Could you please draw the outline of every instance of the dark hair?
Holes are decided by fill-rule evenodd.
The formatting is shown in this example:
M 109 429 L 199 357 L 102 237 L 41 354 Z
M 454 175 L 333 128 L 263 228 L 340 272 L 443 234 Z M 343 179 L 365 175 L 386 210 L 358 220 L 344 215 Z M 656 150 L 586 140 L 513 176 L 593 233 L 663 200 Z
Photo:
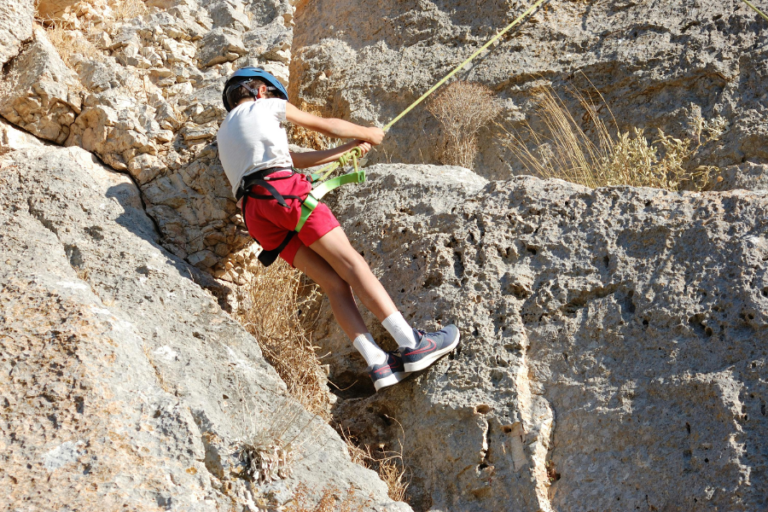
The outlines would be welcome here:
M 232 108 L 238 105 L 239 102 L 245 98 L 255 98 L 255 95 L 249 89 L 256 91 L 263 85 L 267 87 L 265 97 L 270 98 L 275 98 L 280 97 L 273 93 L 275 89 L 263 80 L 256 78 L 250 78 L 248 80 L 241 82 L 239 86 L 231 87 L 227 94 L 227 99 Z

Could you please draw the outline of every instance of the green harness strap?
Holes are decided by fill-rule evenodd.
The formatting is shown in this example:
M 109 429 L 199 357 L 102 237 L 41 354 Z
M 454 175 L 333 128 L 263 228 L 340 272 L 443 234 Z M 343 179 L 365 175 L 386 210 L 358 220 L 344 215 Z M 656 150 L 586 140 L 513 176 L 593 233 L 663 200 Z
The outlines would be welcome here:
M 302 203 L 301 216 L 294 232 L 299 232 L 324 195 L 338 187 L 350 183 L 360 183 L 364 182 L 366 178 L 365 171 L 359 169 L 358 157 L 362 156 L 362 151 L 356 147 L 349 152 L 343 155 L 339 159 L 335 164 L 340 165 L 345 165 L 351 160 L 354 167 L 354 171 L 322 182 L 315 186 Z M 310 176 L 312 182 L 321 180 L 328 176 L 336 168 L 334 167 L 324 173 L 322 168 L 320 172 Z
M 326 181 L 319 185 L 310 192 L 302 205 L 302 214 L 295 230 L 297 232 L 299 232 L 312 212 L 316 208 L 323 196 L 332 190 L 348 183 L 360 183 L 364 182 L 366 178 L 364 169 L 345 174 Z

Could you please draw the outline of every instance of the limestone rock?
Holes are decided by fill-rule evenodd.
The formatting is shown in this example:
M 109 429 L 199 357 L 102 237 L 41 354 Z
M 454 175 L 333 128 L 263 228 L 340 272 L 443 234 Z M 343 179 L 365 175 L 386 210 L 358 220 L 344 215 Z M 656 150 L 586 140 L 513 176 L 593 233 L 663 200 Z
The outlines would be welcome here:
M 766 370 L 768 366 L 768 192 L 671 193 L 663 190 L 621 187 L 592 190 L 564 182 L 523 177 L 489 183 L 465 170 L 424 166 L 379 165 L 368 168 L 369 183 L 340 189 L 333 208 L 354 246 L 361 252 L 412 325 L 429 330 L 454 322 L 463 335 L 460 350 L 406 381 L 374 395 L 361 358 L 355 355 L 325 306 L 315 339 L 331 368 L 330 378 L 349 401 L 340 400 L 335 415 L 366 443 L 401 450 L 414 475 L 409 492 L 414 510 L 500 511 L 505 510 L 579 511 L 588 510 L 761 510 L 765 503 L 768 428 Z M 395 346 L 375 318 L 365 313 L 375 338 L 391 350 Z
M 72 35 L 93 41 L 99 51 L 87 55 L 75 54 L 68 57 L 71 69 L 66 68 L 40 29 L 38 40 L 18 57 L 21 42 L 31 38 L 31 14 L 28 18 L 29 34 L 24 37 L 23 25 L 7 25 L 10 32 L 19 36 L 2 43 L 13 62 L 24 59 L 42 62 L 54 71 L 49 81 L 43 73 L 42 90 L 37 83 L 42 72 L 23 61 L 18 81 L 13 73 L 4 76 L 0 107 L 5 118 L 41 137 L 92 151 L 114 169 L 131 173 L 141 187 L 149 214 L 153 216 L 163 235 L 162 242 L 177 256 L 191 258 L 200 268 L 229 279 L 222 271 L 228 261 L 250 244 L 212 143 L 225 111 L 221 103 L 221 88 L 227 75 L 239 66 L 261 65 L 287 85 L 293 6 L 287 1 L 248 3 L 236 1 L 205 3 L 192 0 L 147 3 L 152 8 L 140 17 L 116 21 L 108 3 L 101 0 L 69 6 L 54 1 L 41 4 L 43 9 L 61 10 Z M 15 17 L 28 4 L 12 3 L 0 9 L 0 16 Z
M 290 63 L 291 54 L 290 50 L 292 42 L 292 31 L 284 26 L 283 21 L 279 19 L 268 25 L 256 28 L 247 33 L 244 38 L 244 42 L 246 46 L 251 53 L 263 58 L 279 62 L 286 64 Z
M 237 32 L 224 28 L 217 28 L 207 33 L 200 42 L 200 50 L 199 57 L 202 68 L 222 63 L 236 60 L 247 53 L 242 41 Z
M 37 13 L 40 18 L 45 20 L 61 18 L 61 16 L 67 8 L 72 6 L 78 2 L 78 0 L 38 0 L 36 3 Z
M 109 89 L 117 89 L 123 86 L 127 82 L 134 78 L 131 74 L 121 66 L 113 59 L 107 59 L 95 60 L 76 55 L 71 59 L 73 63 L 73 67 L 77 73 L 80 81 L 87 91 L 94 93 L 99 93 Z
M 281 63 L 273 61 L 269 61 L 261 66 L 264 70 L 272 74 L 279 81 L 286 87 L 289 83 L 289 70 L 288 66 Z
M 43 145 L 37 138 L 25 132 L 19 130 L 4 121 L 0 120 L 0 155 L 8 153 L 12 151 L 29 147 L 38 147 Z
M 0 113 L 4 118 L 41 138 L 62 144 L 70 134 L 70 127 L 81 108 L 81 86 L 75 74 L 64 63 L 55 48 L 50 44 L 43 29 L 35 29 L 35 41 L 29 45 L 12 62 L 8 73 L 4 75 L 0 87 Z
M 152 510 L 161 509 L 185 511 L 254 510 L 269 499 L 284 504 L 301 481 L 315 494 L 327 488 L 352 488 L 367 510 L 407 511 L 408 506 L 387 499 L 386 486 L 370 471 L 350 462 L 346 447 L 331 428 L 289 399 L 283 383 L 262 357 L 257 342 L 238 325 L 201 286 L 221 293 L 214 281 L 164 250 L 156 241 L 160 236 L 143 210 L 139 192 L 128 177 L 106 169 L 81 148 L 36 147 L 16 150 L 3 156 L 0 165 L 0 384 L 2 391 L 0 422 L 2 509 Z M 236 454 L 248 443 L 277 443 L 293 452 L 292 476 L 259 485 L 249 482 Z
M 266 0 L 258 2 L 252 2 L 248 7 L 253 20 L 260 26 L 266 25 L 277 19 L 282 20 L 286 26 L 292 25 L 296 4 L 299 3 L 295 0 Z
M 540 88 L 550 84 L 589 133 L 589 116 L 569 90 L 579 90 L 589 95 L 612 130 L 613 117 L 623 132 L 637 126 L 655 135 L 657 127 L 681 139 L 694 137 L 698 118 L 725 117 L 730 128 L 719 142 L 711 142 L 700 149 L 701 165 L 730 166 L 749 160 L 759 164 L 768 162 L 765 114 L 765 21 L 742 2 L 728 3 L 708 0 L 695 3 L 630 1 L 614 2 L 551 2 L 456 77 L 489 85 L 505 106 L 497 123 L 481 131 L 476 168 L 488 178 L 505 179 L 525 169 L 514 153 L 501 143 L 507 132 L 521 130 L 524 119 L 546 136 L 536 112 Z M 457 1 L 407 3 L 391 0 L 321 0 L 298 3 L 291 66 L 291 97 L 353 121 L 384 125 L 532 3 L 483 0 L 469 4 Z M 392 129 L 380 151 L 371 154 L 370 161 L 435 162 L 434 145 L 424 140 L 437 140 L 439 125 L 424 107 L 417 108 Z M 609 116 L 598 91 L 613 115 Z
M 0 66 L 4 66 L 9 61 L 18 55 L 22 44 L 32 39 L 33 35 L 34 8 L 35 2 L 32 0 L 8 0 L 0 4 Z
M 246 14 L 226 1 L 220 1 L 212 4 L 209 11 L 211 18 L 215 27 L 229 27 L 241 32 L 250 28 L 250 20 Z
M 723 180 L 715 185 L 715 190 L 732 190 L 736 189 L 757 190 L 768 190 L 768 165 L 761 165 L 750 162 L 743 163 L 745 164 L 730 166 L 724 171 L 722 176 Z

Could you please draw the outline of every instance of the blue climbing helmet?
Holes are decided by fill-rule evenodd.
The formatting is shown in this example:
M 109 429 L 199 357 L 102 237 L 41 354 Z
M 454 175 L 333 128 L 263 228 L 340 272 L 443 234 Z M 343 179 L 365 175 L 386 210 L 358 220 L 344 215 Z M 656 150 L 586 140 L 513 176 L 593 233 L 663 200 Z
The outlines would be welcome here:
M 255 78 L 263 80 L 267 84 L 268 90 L 274 92 L 283 99 L 288 100 L 288 95 L 286 89 L 273 75 L 259 68 L 249 66 L 237 70 L 228 78 L 224 86 L 222 97 L 223 104 L 228 112 L 233 108 L 228 99 L 228 93 L 238 87 L 243 86 L 256 98 L 257 90 L 250 87 L 247 83 Z

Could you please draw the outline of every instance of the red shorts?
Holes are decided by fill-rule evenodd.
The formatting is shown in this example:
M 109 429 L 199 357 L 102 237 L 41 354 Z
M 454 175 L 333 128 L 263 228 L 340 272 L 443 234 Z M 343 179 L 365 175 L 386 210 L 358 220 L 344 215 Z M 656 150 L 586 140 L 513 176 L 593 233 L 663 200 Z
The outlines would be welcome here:
M 266 250 L 274 250 L 282 243 L 287 234 L 295 229 L 301 216 L 301 200 L 286 198 L 287 209 L 281 206 L 274 200 L 248 198 L 246 203 L 245 220 L 250 234 Z M 295 255 L 302 245 L 309 246 L 340 224 L 325 204 L 319 203 L 307 220 L 301 230 L 280 253 L 280 257 L 293 266 Z M 295 174 L 289 178 L 269 180 L 270 184 L 283 195 L 293 195 L 305 197 L 313 187 L 303 174 Z M 250 189 L 253 194 L 270 195 L 269 191 L 258 185 Z M 281 173 L 276 173 L 273 177 L 279 177 Z

